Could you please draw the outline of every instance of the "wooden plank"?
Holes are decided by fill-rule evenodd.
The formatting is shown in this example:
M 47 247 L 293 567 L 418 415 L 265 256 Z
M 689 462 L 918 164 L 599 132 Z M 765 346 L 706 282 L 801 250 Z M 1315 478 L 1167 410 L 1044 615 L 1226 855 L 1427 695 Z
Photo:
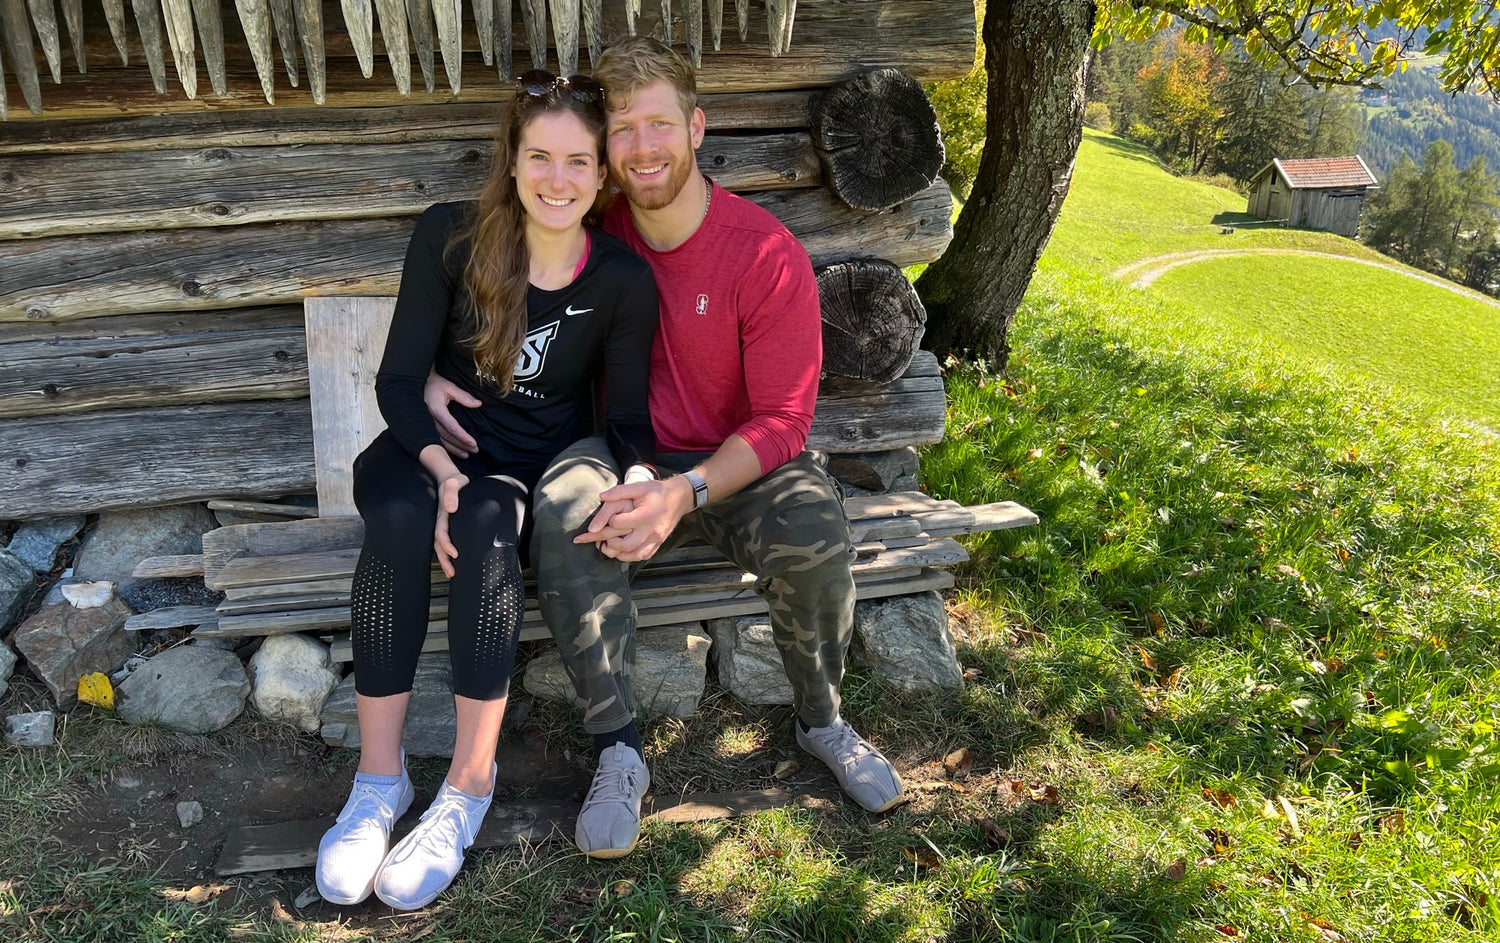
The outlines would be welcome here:
M 217 528 L 204 534 L 203 547 L 205 584 L 212 589 L 222 589 L 218 577 L 224 566 L 238 556 L 265 556 L 356 548 L 362 544 L 364 529 L 362 520 L 355 518 L 317 518 L 301 521 L 244 524 Z
M 395 305 L 394 298 L 309 298 L 305 307 L 309 378 L 319 517 L 355 516 L 359 513 L 353 498 L 353 461 L 387 427 L 376 400 L 374 383 Z
M 128 617 L 124 626 L 125 630 L 134 632 L 186 627 L 194 627 L 217 622 L 219 617 L 214 607 L 196 606 L 177 606 L 160 608 Z
M 272 52 L 272 15 L 267 0 L 235 0 L 236 9 L 265 99 L 268 104 L 275 104 L 275 65 Z M 201 140 L 192 143 L 206 147 L 212 142 Z M 215 88 L 216 94 L 227 94 L 227 90 L 221 91 Z
M 225 876 L 291 868 L 311 867 L 316 862 L 318 841 L 335 820 L 332 814 L 317 819 L 235 828 L 227 834 L 214 870 L 218 876 Z M 493 802 L 472 848 L 483 849 L 519 845 L 534 846 L 559 837 L 568 839 L 581 806 L 577 801 L 552 800 L 536 802 Z M 740 817 L 783 807 L 794 801 L 789 793 L 774 788 L 715 794 L 688 794 L 676 797 L 648 795 L 641 808 L 644 820 L 680 824 Z M 392 844 L 400 840 L 419 819 L 414 810 L 393 829 Z
M 718 618 L 763 614 L 768 611 L 764 600 L 754 595 L 728 598 L 713 602 L 638 606 L 638 629 Z M 904 568 L 885 574 L 886 578 L 855 578 L 856 598 L 862 600 L 946 589 L 954 585 L 954 577 L 946 570 L 931 568 Z M 432 623 L 424 642 L 422 652 L 447 651 L 446 623 Z M 346 635 L 334 640 L 330 648 L 330 658 L 337 663 L 352 662 L 352 648 Z M 520 638 L 525 641 L 550 639 L 550 631 L 539 621 L 520 632 Z
M 142 578 L 201 577 L 204 572 L 203 556 L 200 554 L 159 556 L 146 558 L 137 563 L 132 572 L 133 577 Z
M 45 58 L 55 82 L 60 82 L 62 76 L 60 34 L 53 0 L 27 0 L 27 5 L 30 11 L 32 25 L 41 44 Z
M 119 314 L 204 309 L 292 302 L 314 295 L 394 295 L 414 217 L 340 221 L 295 222 L 221 227 L 205 231 L 175 230 L 21 240 L 7 244 L 7 276 L 0 288 L 0 322 L 55 321 Z M 747 197 L 776 214 L 803 243 L 815 264 L 867 253 L 904 266 L 938 258 L 951 237 L 949 189 L 943 181 L 907 203 L 882 213 L 863 213 L 847 207 L 822 188 L 749 193 Z M 275 245 L 278 265 L 271 269 L 257 262 Z M 100 258 L 110 259 L 110 266 L 97 265 Z
M 964 507 L 965 516 L 946 512 L 933 518 L 924 518 L 924 527 L 931 536 L 953 536 L 1011 529 L 1039 524 L 1039 517 L 1026 507 L 1011 501 Z
M 319 517 L 317 508 L 291 504 L 224 499 L 208 500 L 207 505 L 210 510 L 234 511 L 251 514 L 265 514 L 290 519 L 307 519 Z
M 221 0 L 192 0 L 192 8 L 212 89 L 216 95 L 227 95 L 227 85 Z
M 0 178 L 10 199 L 0 203 L 0 240 L 133 230 L 209 227 L 304 220 L 354 219 L 417 214 L 436 202 L 477 198 L 493 156 L 492 139 L 380 144 L 318 144 L 223 147 L 89 154 L 0 156 Z M 715 135 L 699 150 L 699 164 L 725 187 L 740 190 L 817 187 L 822 174 L 809 136 L 805 132 L 744 136 Z M 132 194 L 128 201 L 118 198 L 122 189 Z
M 0 23 L 6 44 L 8 67 L 15 76 L 29 109 L 35 114 L 41 114 L 42 102 L 34 51 L 31 43 L 29 22 L 23 0 L 0 0 Z M 18 113 L 10 116 L 12 120 L 20 117 Z
M 269 401 L 143 410 L 119 410 L 79 416 L 54 416 L 0 421 L 0 504 L 9 518 L 24 519 L 114 508 L 140 507 L 145 501 L 169 504 L 220 497 L 226 494 L 267 497 L 308 490 L 313 485 L 311 428 L 306 401 Z M 301 461 L 288 461 L 289 456 L 303 456 Z
M 9 368 L 0 374 L 0 418 L 86 413 L 106 409 L 162 405 L 306 397 L 307 393 L 307 355 L 303 329 L 296 324 L 272 328 L 127 336 L 27 342 L 0 346 L 0 354 Z M 96 329 L 109 330 L 107 321 Z
M 726 45 L 721 52 L 705 57 L 698 79 L 703 93 L 809 88 L 829 85 L 870 67 L 899 66 L 923 82 L 960 78 L 972 68 L 975 35 L 972 5 L 960 0 L 803 0 L 797 19 L 797 46 L 774 61 L 764 41 Z M 228 95 L 204 95 L 196 102 L 155 93 L 140 71 L 112 66 L 95 68 L 86 76 L 64 74 L 62 86 L 48 88 L 45 98 L 46 117 L 103 116 L 147 112 L 266 107 L 248 50 L 240 36 L 225 37 Z M 311 104 L 319 88 L 328 104 L 358 107 L 403 104 L 400 93 L 389 80 L 365 81 L 351 45 L 341 29 L 329 34 L 322 83 L 277 92 L 278 103 L 293 105 Z M 466 101 L 499 100 L 511 93 L 512 83 L 491 70 L 471 70 L 460 96 Z M 605 4 L 603 35 L 626 35 L 623 5 Z M 431 94 L 413 89 L 412 98 L 421 101 L 450 101 L 458 96 L 445 89 Z M 314 0 L 299 0 L 297 11 L 305 19 L 311 10 L 324 11 Z M 469 36 L 474 54 L 480 54 L 477 36 Z M 338 9 L 336 0 L 328 5 L 329 14 Z

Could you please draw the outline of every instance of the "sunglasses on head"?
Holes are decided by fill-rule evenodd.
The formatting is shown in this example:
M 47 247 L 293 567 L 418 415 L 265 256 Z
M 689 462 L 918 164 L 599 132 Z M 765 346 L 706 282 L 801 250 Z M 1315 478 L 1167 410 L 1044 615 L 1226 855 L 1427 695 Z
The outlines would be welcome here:
M 566 91 L 571 98 L 585 104 L 596 104 L 603 100 L 604 93 L 602 85 L 591 77 L 580 75 L 575 75 L 568 77 L 557 76 L 545 70 L 534 69 L 521 74 L 518 79 L 519 88 L 528 95 L 535 97 L 544 97 L 555 92 Z

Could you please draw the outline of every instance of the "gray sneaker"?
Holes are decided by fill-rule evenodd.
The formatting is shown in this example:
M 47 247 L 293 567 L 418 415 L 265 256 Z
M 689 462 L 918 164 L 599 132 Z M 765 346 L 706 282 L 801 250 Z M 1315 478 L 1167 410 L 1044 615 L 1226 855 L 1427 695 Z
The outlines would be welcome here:
M 794 721 L 797 743 L 807 752 L 817 757 L 829 766 L 842 789 L 861 806 L 870 812 L 885 812 L 902 801 L 902 782 L 889 760 L 842 719 L 836 718 L 832 726 L 803 730 L 801 724 Z
M 638 840 L 640 828 L 640 809 L 643 797 L 650 784 L 650 774 L 643 760 L 635 750 L 622 743 L 617 743 L 601 753 L 599 765 L 577 820 L 575 831 L 575 840 L 578 848 L 590 857 L 604 859 L 620 858 L 632 851 Z

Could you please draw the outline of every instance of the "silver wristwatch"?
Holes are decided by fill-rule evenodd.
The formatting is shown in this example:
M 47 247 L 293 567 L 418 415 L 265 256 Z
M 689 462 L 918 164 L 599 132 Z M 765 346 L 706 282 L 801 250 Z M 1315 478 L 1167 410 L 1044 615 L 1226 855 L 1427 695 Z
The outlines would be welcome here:
M 695 509 L 703 506 L 708 500 L 708 485 L 702 474 L 695 469 L 681 473 L 691 486 L 694 494 L 694 505 Z

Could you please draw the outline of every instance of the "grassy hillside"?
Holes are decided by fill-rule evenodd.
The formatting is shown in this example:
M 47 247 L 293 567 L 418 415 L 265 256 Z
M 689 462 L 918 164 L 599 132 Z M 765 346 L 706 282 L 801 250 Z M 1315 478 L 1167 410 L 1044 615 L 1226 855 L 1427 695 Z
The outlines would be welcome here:
M 1170 270 L 1146 290 L 1149 297 L 1176 307 L 1184 315 L 1239 342 L 1266 346 L 1272 356 L 1293 356 L 1313 367 L 1361 377 L 1490 427 L 1500 426 L 1500 373 L 1491 366 L 1500 359 L 1500 304 L 1467 294 L 1456 294 L 1409 276 L 1331 260 L 1282 256 L 1249 256 L 1195 262 Z M 1430 278 L 1347 239 L 1323 233 L 1275 228 L 1240 228 L 1225 236 L 1214 221 L 1243 223 L 1244 198 L 1234 192 L 1167 175 L 1147 150 L 1111 136 L 1088 130 L 1080 149 L 1074 183 L 1043 263 L 1102 273 L 1168 253 L 1195 251 L 1307 250 L 1381 262 L 1423 278 Z

